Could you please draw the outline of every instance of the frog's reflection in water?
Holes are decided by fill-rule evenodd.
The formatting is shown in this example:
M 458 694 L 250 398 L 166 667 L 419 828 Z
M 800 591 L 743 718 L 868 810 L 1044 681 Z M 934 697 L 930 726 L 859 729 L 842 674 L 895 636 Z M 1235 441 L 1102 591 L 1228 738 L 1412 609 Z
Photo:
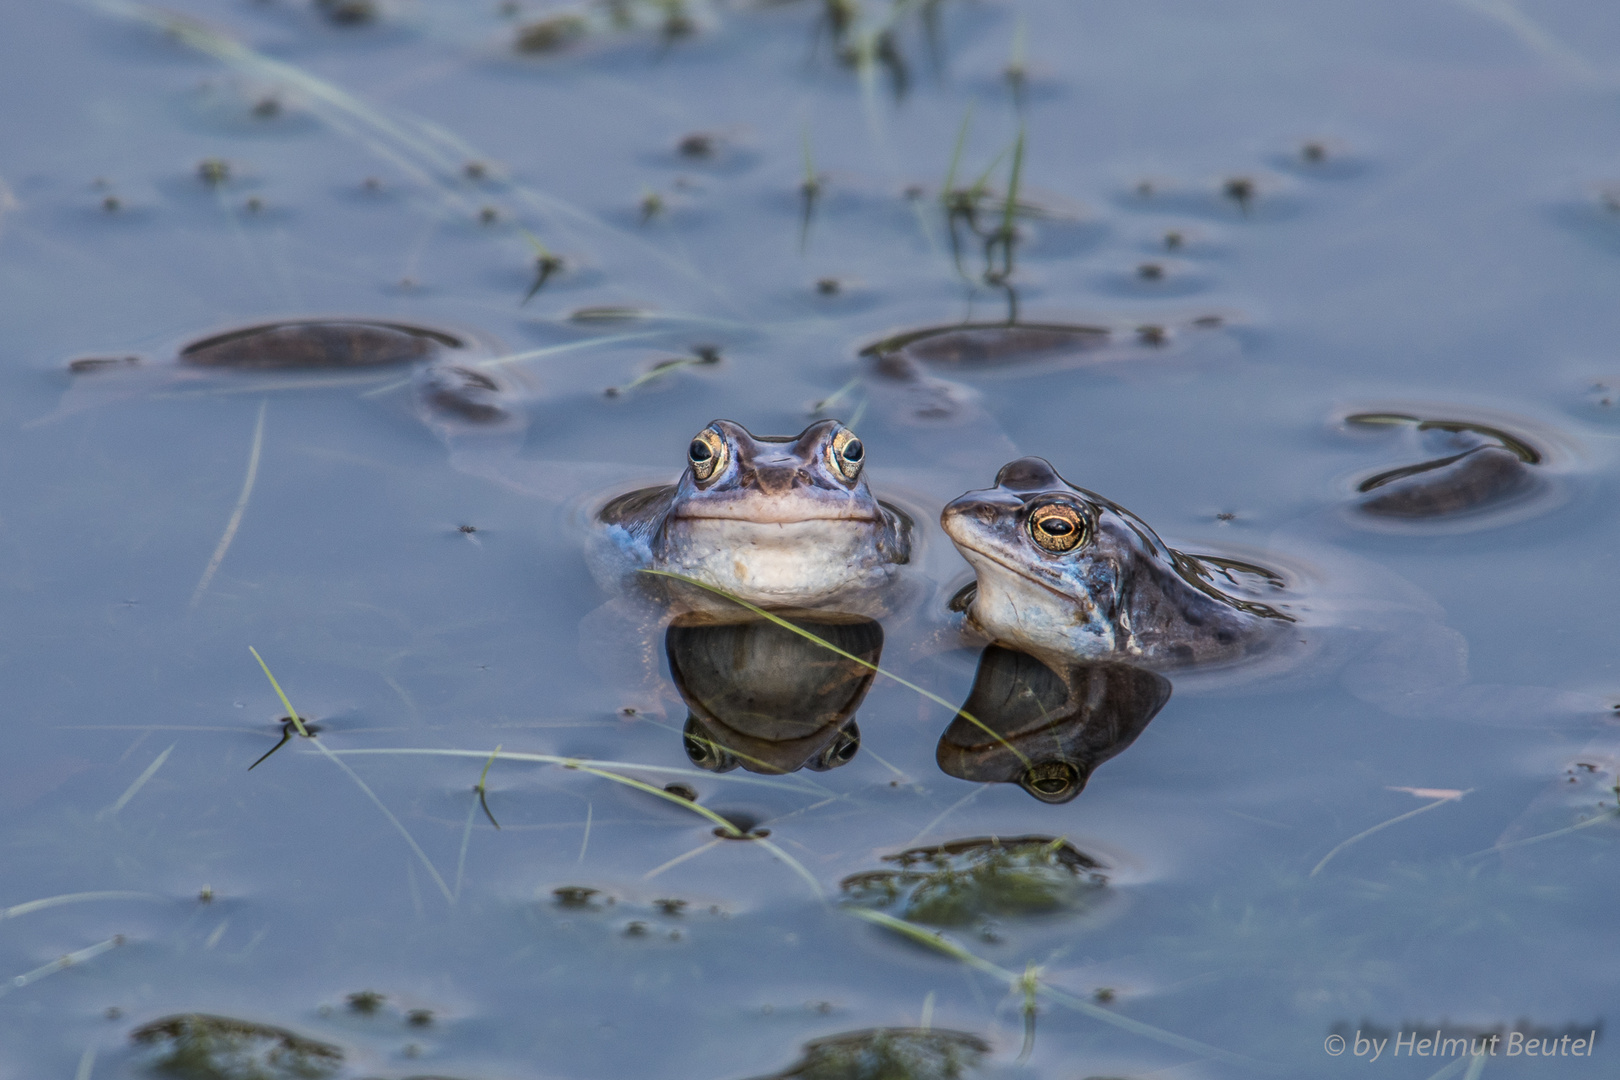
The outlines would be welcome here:
M 720 773 L 740 766 L 751 772 L 781 774 L 804 768 L 822 771 L 849 763 L 859 750 L 860 734 L 854 718 L 876 671 L 780 625 L 762 619 L 719 623 L 687 615 L 671 624 L 664 638 L 671 674 L 689 712 L 683 739 L 685 751 L 695 766 Z M 792 617 L 791 623 L 873 666 L 879 662 L 884 636 L 878 623 L 865 617 L 818 614 L 812 617 Z
M 1032 656 L 994 644 L 984 649 L 972 689 L 961 709 L 980 723 L 958 714 L 941 737 L 936 754 L 939 767 L 949 775 L 969 781 L 1017 783 L 1041 802 L 1063 803 L 1076 798 L 1097 766 L 1128 748 L 1170 698 L 1171 682 L 1156 672 L 1116 662 L 1071 662 L 1056 670 Z

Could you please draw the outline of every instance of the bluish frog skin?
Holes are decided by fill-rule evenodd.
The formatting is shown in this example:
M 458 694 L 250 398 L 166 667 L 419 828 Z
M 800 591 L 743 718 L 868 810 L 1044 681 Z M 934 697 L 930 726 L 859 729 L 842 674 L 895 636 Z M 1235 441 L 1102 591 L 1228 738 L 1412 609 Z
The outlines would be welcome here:
M 876 499 L 868 488 L 864 446 L 851 430 L 834 420 L 819 421 L 794 437 L 756 437 L 735 421 L 717 420 L 702 429 L 688 445 L 686 470 L 676 484 L 641 489 L 615 498 L 598 511 L 591 560 L 599 578 L 622 581 L 626 573 L 645 568 L 679 573 L 758 605 L 775 608 L 869 607 L 868 595 L 887 586 L 911 558 L 912 521 L 905 513 Z
M 977 581 L 953 601 L 971 626 L 996 642 L 1057 661 L 1116 660 L 1160 670 L 1233 662 L 1268 651 L 1282 626 L 1294 620 L 1282 610 L 1242 595 L 1248 591 L 1280 593 L 1281 579 L 1263 568 L 1211 556 L 1194 556 L 1171 548 L 1140 518 L 1101 496 L 1067 483 L 1044 458 L 1026 457 L 1002 467 L 993 488 L 968 492 L 946 506 L 940 520 L 945 531 L 976 572 Z

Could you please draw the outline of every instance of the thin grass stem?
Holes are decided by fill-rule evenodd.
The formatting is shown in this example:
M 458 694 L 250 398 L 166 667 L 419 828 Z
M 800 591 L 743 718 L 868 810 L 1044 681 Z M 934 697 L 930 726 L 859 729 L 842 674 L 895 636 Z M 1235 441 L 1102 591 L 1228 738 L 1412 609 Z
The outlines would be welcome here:
M 1473 858 L 1498 853 L 1515 848 L 1548 840 L 1599 824 L 1616 820 L 1620 815 L 1620 807 L 1570 826 L 1545 833 L 1500 844 L 1469 854 L 1464 858 Z
M 583 829 L 581 845 L 576 864 L 582 865 L 586 855 L 591 834 L 593 815 L 593 804 L 588 800 L 587 805 L 587 814 Z
M 720 845 L 724 841 L 717 838 L 709 841 L 672 859 L 643 875 L 643 880 L 649 880 L 676 866 L 709 850 Z
M 108 900 L 138 900 L 161 901 L 167 899 L 157 894 L 131 891 L 93 891 L 57 895 L 11 906 L 0 910 L 0 921 L 63 905 L 86 902 Z
M 1308 877 L 1314 877 L 1338 854 L 1350 846 L 1386 828 L 1458 799 L 1471 792 L 1473 788 L 1462 792 L 1447 795 L 1423 806 L 1380 823 L 1349 838 L 1334 847 L 1310 872 Z
M 593 767 L 574 759 L 564 759 L 561 767 L 584 772 L 620 783 L 654 795 L 706 817 L 731 836 L 740 837 L 744 835 L 735 825 L 714 811 L 658 787 L 624 775 Z
M 569 758 L 555 755 L 502 751 L 502 760 L 555 765 L 579 764 L 605 768 L 620 768 L 722 782 L 759 785 L 807 794 L 823 794 L 828 790 L 818 785 L 750 776 L 736 776 L 712 773 L 695 769 L 606 760 Z M 411 755 L 485 758 L 483 751 L 428 748 L 354 748 L 330 751 L 341 756 L 382 754 L 387 755 Z
M 97 821 L 116 816 L 159 770 L 166 761 L 177 743 L 171 745 L 159 754 L 156 758 L 122 794 L 114 803 L 96 815 Z
M 250 451 L 246 473 L 241 491 L 223 534 L 192 594 L 189 607 L 194 608 L 199 604 L 213 577 L 220 567 L 233 541 L 246 509 L 256 481 L 261 455 L 268 402 L 267 398 L 261 400 Z
M 765 848 L 795 871 L 802 878 L 809 884 L 818 901 L 825 903 L 825 894 L 816 878 L 797 860 L 784 851 L 777 845 L 762 837 L 755 837 L 753 842 Z
M 103 941 L 60 957 L 44 965 L 0 983 L 0 997 L 70 967 L 87 961 L 124 944 L 124 935 L 116 935 Z

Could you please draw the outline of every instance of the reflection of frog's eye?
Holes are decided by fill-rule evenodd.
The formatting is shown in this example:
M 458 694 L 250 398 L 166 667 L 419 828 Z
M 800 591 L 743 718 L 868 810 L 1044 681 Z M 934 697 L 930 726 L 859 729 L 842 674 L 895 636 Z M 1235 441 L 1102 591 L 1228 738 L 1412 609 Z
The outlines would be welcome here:
M 689 719 L 683 738 L 683 748 L 692 764 L 707 771 L 719 773 L 730 771 L 738 767 L 738 759 L 732 754 L 708 737 L 694 732 L 695 722 Z
M 846 764 L 857 755 L 860 745 L 860 732 L 855 722 L 852 718 L 842 726 L 832 743 L 817 756 L 806 763 L 806 767 L 816 771 L 826 771 Z
M 701 432 L 691 441 L 688 451 L 689 463 L 694 476 L 699 481 L 707 481 L 723 468 L 725 461 L 726 448 L 724 442 L 716 431 L 710 428 Z
M 1020 785 L 1032 795 L 1041 801 L 1049 803 L 1062 803 L 1073 799 L 1086 784 L 1077 767 L 1066 761 L 1059 760 L 1034 763 L 1020 779 Z
M 854 481 L 859 476 L 864 458 L 864 448 L 862 442 L 848 429 L 840 428 L 834 436 L 829 448 L 829 454 L 833 467 L 847 480 Z
M 1031 536 L 1040 547 L 1050 552 L 1066 552 L 1074 549 L 1084 542 L 1087 536 L 1088 526 L 1084 517 L 1075 508 L 1059 503 L 1041 506 L 1032 512 L 1029 518 L 1028 527 Z

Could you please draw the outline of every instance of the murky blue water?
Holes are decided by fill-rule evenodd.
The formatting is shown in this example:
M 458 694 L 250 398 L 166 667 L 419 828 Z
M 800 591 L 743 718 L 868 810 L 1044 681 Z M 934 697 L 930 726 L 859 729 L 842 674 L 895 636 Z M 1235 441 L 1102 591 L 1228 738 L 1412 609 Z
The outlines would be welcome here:
M 615 31 L 607 8 L 559 55 L 516 56 L 512 35 L 556 9 L 399 2 L 365 25 L 338 26 L 301 1 L 186 3 L 205 29 L 132 7 L 17 6 L 0 43 L 0 302 L 4 308 L 0 534 L 6 745 L 0 770 L 0 1074 L 134 1076 L 150 1062 L 130 1031 L 172 1013 L 205 1012 L 279 1026 L 344 1048 L 344 1076 L 745 1078 L 789 1069 L 807 1041 L 874 1027 L 932 1026 L 982 1037 L 991 1076 L 1612 1076 L 1617 844 L 1615 441 L 1620 435 L 1620 152 L 1613 150 L 1620 19 L 1601 3 L 1476 1 L 1411 5 L 939 3 L 935 63 L 916 4 L 867 67 L 840 65 L 820 4 L 692 7 L 692 33 L 663 34 L 672 9 L 634 8 L 642 29 Z M 834 414 L 861 430 L 873 487 L 919 513 L 918 600 L 885 621 L 884 666 L 954 703 L 968 696 L 978 651 L 946 647 L 944 602 L 968 572 L 932 521 L 940 506 L 1025 452 L 1130 508 L 1176 543 L 1268 554 L 1317 573 L 1346 643 L 1286 677 L 1183 681 L 1151 724 L 1064 806 L 942 774 L 934 750 L 953 712 L 880 677 L 859 709 L 861 752 L 832 772 L 697 774 L 681 745 L 682 703 L 618 673 L 659 631 L 601 619 L 578 519 L 591 496 L 675 475 L 690 436 L 716 416 L 787 435 Z M 838 884 L 906 848 L 1027 834 L 1061 837 L 1101 865 L 1107 884 L 1053 913 L 996 913 L 946 934 L 990 966 L 1043 981 L 1031 1048 L 1023 992 L 998 975 L 850 915 Z M 517 421 L 492 434 L 424 418 L 400 372 L 195 372 L 172 362 L 184 343 L 238 325 L 334 314 L 439 327 L 476 341 Z M 1545 499 L 1465 527 L 1373 521 L 1351 510 L 1357 481 L 1429 453 L 1414 434 L 1352 431 L 1347 413 L 1504 419 L 1550 451 Z M 1021 321 L 1107 327 L 1108 346 L 1029 363 L 885 377 L 857 353 L 890 333 L 1008 314 L 975 239 L 953 260 L 942 183 L 1004 191 L 1021 129 L 1020 193 L 1045 216 L 1020 216 L 1013 278 Z M 474 785 L 493 749 L 591 759 L 770 829 L 769 843 L 716 840 L 709 820 L 642 790 L 556 765 L 497 759 L 481 805 Z M 1474 1062 L 1393 1053 L 1398 1033 L 1503 1031 L 1500 1053 Z M 256 647 L 335 759 L 297 738 L 249 774 L 286 715 L 248 648 Z M 1506 1056 L 1514 1025 L 1523 1035 L 1600 1033 L 1590 1056 Z M 129 355 L 142 364 L 72 376 L 69 360 Z M 888 7 L 873 2 L 843 44 L 882 31 Z M 580 308 L 647 311 L 631 321 L 570 320 Z M 722 358 L 641 377 L 703 345 Z M 524 303 L 542 253 L 564 262 Z M 463 750 L 466 756 L 342 755 L 342 751 Z M 368 1015 L 345 1002 L 368 988 L 387 999 Z M 599 890 L 580 907 L 553 896 L 569 885 Z M 1370 1064 L 1355 1033 L 1391 1040 Z

